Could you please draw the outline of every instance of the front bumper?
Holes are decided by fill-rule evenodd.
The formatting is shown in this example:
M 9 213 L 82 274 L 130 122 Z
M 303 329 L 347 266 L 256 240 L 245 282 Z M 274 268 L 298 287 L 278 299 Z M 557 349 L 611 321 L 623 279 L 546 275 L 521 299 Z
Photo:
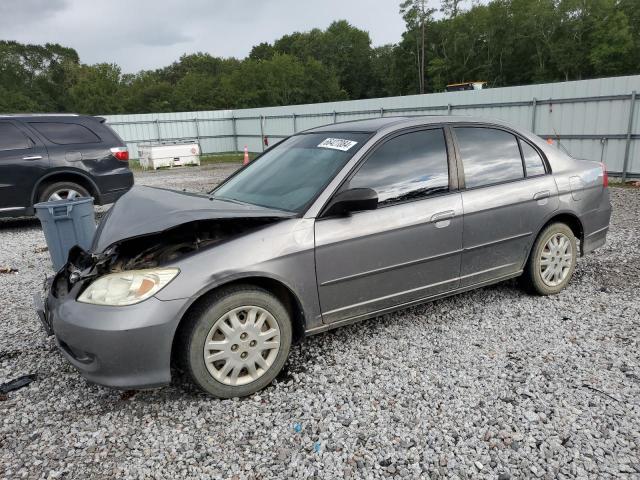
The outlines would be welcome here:
M 88 381 L 109 387 L 127 389 L 152 388 L 167 384 L 171 381 L 170 366 L 172 342 L 186 300 L 163 301 L 153 297 L 135 305 L 119 307 L 93 305 L 76 302 L 73 294 L 59 300 L 49 292 L 45 302 L 39 307 L 36 299 L 36 309 L 45 329 L 54 334 L 58 346 L 63 355 Z

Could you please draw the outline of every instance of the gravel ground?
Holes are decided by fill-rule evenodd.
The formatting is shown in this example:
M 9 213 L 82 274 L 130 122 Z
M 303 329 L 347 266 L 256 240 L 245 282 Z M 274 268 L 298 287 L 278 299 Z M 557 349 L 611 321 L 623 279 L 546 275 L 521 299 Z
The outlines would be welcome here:
M 39 376 L 32 384 L 0 399 L 0 478 L 9 478 L 333 478 L 640 478 L 640 221 L 640 190 L 611 188 L 614 212 L 608 244 L 596 254 L 579 260 L 574 280 L 562 294 L 544 299 L 523 294 L 513 281 L 474 291 L 313 337 L 294 347 L 287 368 L 271 387 L 245 400 L 213 400 L 176 384 L 159 390 L 125 393 L 87 384 L 57 353 L 53 340 L 43 337 L 29 298 L 50 271 L 41 231 L 36 220 L 0 221 L 0 265 L 18 268 L 17 274 L 0 274 L 0 383 L 33 371 Z M 139 184 L 205 190 L 235 169 L 234 164 L 137 175 Z

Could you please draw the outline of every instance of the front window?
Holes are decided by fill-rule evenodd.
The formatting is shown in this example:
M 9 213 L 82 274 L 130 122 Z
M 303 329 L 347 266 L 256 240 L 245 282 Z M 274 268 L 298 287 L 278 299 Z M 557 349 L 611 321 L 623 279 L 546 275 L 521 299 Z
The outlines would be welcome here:
M 416 199 L 420 199 L 433 195 L 447 192 L 449 183 L 447 151 L 443 129 L 433 129 L 408 133 L 395 137 L 385 143 L 368 158 L 349 183 L 350 188 L 366 187 L 374 189 L 378 195 L 379 205 L 387 205 Z
M 213 193 L 214 197 L 288 211 L 301 212 L 308 206 L 355 153 L 362 147 L 370 135 L 363 133 L 327 132 L 296 135 L 281 142 L 219 187 Z

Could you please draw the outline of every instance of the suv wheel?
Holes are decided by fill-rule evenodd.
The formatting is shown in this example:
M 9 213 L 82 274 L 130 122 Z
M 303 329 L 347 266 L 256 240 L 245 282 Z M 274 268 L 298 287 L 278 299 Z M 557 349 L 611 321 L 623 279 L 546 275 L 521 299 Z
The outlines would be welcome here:
M 243 397 L 251 394 L 267 386 L 281 370 L 288 356 L 291 343 L 292 331 L 289 312 L 276 297 L 261 288 L 247 285 L 231 287 L 214 294 L 190 313 L 178 339 L 178 344 L 181 366 L 195 384 L 211 395 L 222 398 Z
M 39 198 L 39 202 L 62 200 L 70 200 L 91 196 L 85 187 L 73 182 L 57 182 L 46 186 L 41 192 Z
M 571 229 L 565 223 L 555 223 L 546 227 L 539 235 L 532 249 L 523 277 L 526 288 L 540 295 L 550 295 L 558 293 L 566 287 L 570 280 L 575 269 L 577 258 L 577 246 L 576 239 Z

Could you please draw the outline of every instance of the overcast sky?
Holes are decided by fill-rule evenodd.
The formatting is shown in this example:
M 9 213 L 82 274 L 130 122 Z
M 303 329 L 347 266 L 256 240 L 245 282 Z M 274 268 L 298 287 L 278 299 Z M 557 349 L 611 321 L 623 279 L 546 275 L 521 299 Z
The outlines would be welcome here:
M 334 19 L 345 19 L 357 27 L 369 31 L 374 46 L 399 42 L 405 25 L 398 11 L 400 0 L 123 0 L 0 0 L 0 39 L 39 44 L 50 42 L 76 48 L 83 63 L 109 62 L 119 64 L 126 73 L 164 66 L 176 60 L 181 54 L 202 51 L 217 56 L 244 58 L 248 54 L 252 46 L 265 41 L 270 42 L 283 35 L 295 31 L 305 31 L 317 27 L 325 29 Z

